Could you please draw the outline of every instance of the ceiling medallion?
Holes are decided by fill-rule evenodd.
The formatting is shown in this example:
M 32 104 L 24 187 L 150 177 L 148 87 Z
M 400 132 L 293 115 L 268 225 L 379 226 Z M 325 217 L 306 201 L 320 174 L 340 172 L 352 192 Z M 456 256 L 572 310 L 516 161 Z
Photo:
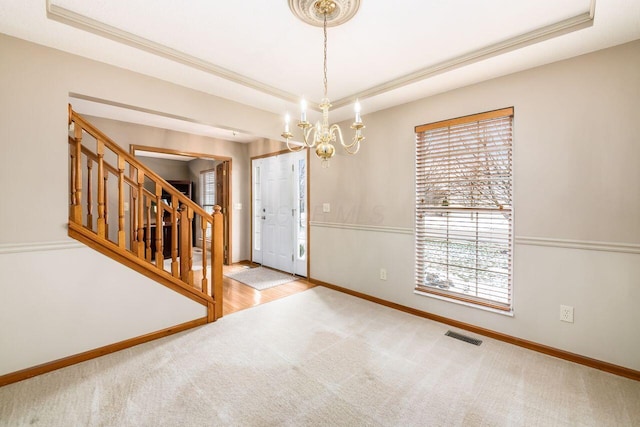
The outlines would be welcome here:
M 288 0 L 289 6 L 293 14 L 302 21 L 313 26 L 323 27 L 324 23 L 324 13 L 317 6 L 317 0 Z M 340 25 L 350 20 L 356 13 L 360 6 L 360 0 L 333 0 L 332 4 L 336 7 L 327 13 L 327 26 L 330 27 Z

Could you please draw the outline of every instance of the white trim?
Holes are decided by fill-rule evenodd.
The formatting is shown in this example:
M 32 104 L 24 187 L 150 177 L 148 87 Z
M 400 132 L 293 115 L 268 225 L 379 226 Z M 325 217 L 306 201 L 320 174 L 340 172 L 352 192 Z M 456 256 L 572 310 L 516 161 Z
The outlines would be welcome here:
M 516 236 L 515 243 L 521 245 L 528 245 L 552 247 L 576 249 L 612 252 L 618 252 L 636 254 L 640 254 L 640 244 L 632 244 L 613 242 L 606 242 L 562 239 L 543 238 L 520 236 Z
M 515 244 L 520 245 L 528 245 L 552 247 L 612 252 L 640 254 L 640 244 L 633 244 L 614 242 L 608 242 L 577 240 L 515 236 Z M 409 235 L 414 233 L 414 229 L 402 227 L 380 226 L 353 224 L 347 224 L 318 221 L 309 221 L 310 227 L 345 229 L 361 231 L 384 232 L 388 233 Z
M 470 302 L 460 300 L 453 298 L 448 298 L 445 296 L 440 295 L 421 291 L 414 289 L 414 294 L 457 304 L 486 311 L 511 317 L 514 317 L 513 304 L 512 305 L 511 311 L 500 310 L 490 307 L 479 304 L 475 304 Z
M 207 61 L 136 35 L 105 23 L 88 17 L 52 3 L 52 0 L 47 0 L 47 11 L 48 17 L 62 23 L 108 38 L 185 65 L 195 69 L 201 70 L 210 74 L 286 101 L 297 103 L 300 97 L 237 73 Z
M 309 224 L 313 227 L 331 228 L 340 229 L 346 229 L 364 231 L 383 232 L 396 234 L 400 234 L 413 235 L 415 230 L 412 228 L 367 225 L 353 224 L 334 223 L 318 221 L 310 221 Z
M 490 45 L 461 56 L 422 69 L 337 100 L 332 104 L 335 109 L 352 103 L 355 98 L 362 100 L 382 94 L 437 75 L 549 39 L 593 25 L 595 10 L 595 0 L 590 0 L 589 11 L 540 28 L 536 29 L 496 44 Z M 52 0 L 47 0 L 46 4 L 48 17 L 62 23 L 76 27 L 126 44 L 213 75 L 286 101 L 298 103 L 298 96 L 188 54 L 144 38 L 72 11 L 52 3 Z M 308 106 L 319 113 L 320 109 L 313 103 Z
M 64 241 L 36 242 L 24 243 L 16 243 L 0 244 L 0 254 L 19 253 L 43 251 L 59 250 L 74 249 L 86 247 L 85 245 L 74 240 L 66 240 Z
M 537 43 L 574 31 L 593 25 L 595 0 L 591 0 L 590 11 L 531 31 L 498 43 L 478 49 L 469 53 L 416 71 L 370 88 L 353 95 L 339 99 L 331 103 L 336 109 L 352 103 L 354 98 L 362 100 L 382 94 L 435 76 L 447 72 L 487 59 Z

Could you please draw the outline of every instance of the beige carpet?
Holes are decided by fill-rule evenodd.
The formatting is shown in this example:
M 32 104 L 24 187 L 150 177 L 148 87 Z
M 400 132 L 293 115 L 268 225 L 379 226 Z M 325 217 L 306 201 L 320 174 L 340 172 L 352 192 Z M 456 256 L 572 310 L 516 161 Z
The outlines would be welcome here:
M 0 388 L 0 425 L 9 426 L 353 426 L 638 426 L 640 421 L 640 383 L 485 338 L 479 347 L 444 336 L 448 327 L 317 286 L 302 293 L 224 317 L 218 322 L 15 384 Z
M 267 289 L 287 283 L 298 280 L 298 277 L 267 268 L 263 267 L 259 267 L 255 268 L 247 268 L 242 270 L 224 274 L 226 276 L 245 284 L 253 288 L 261 291 Z

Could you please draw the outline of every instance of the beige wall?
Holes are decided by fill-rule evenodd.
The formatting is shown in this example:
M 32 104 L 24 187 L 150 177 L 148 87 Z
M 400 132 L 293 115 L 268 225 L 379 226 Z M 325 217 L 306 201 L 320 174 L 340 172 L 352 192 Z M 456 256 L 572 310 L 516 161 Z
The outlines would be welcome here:
M 479 84 L 365 116 L 367 141 L 357 156 L 337 155 L 325 170 L 313 156 L 310 161 L 311 241 L 311 277 L 423 310 L 617 364 L 640 370 L 640 311 L 635 307 L 640 298 L 640 190 L 640 119 L 640 41 Z M 0 35 L 0 232 L 0 259 L 6 279 L 0 282 L 1 346 L 14 361 L 29 355 L 21 367 L 106 344 L 130 335 L 158 330 L 164 324 L 160 316 L 149 319 L 141 331 L 124 328 L 149 315 L 143 303 L 156 297 L 152 293 L 139 296 L 140 306 L 117 309 L 117 301 L 104 301 L 101 292 L 80 284 L 96 282 L 97 271 L 105 271 L 100 257 L 84 256 L 75 264 L 71 250 L 60 249 L 58 257 L 49 246 L 73 245 L 67 237 L 68 191 L 67 103 L 70 92 L 218 125 L 247 130 L 275 141 L 280 133 L 281 119 L 275 115 L 135 73 Z M 514 179 L 515 218 L 514 317 L 509 317 L 413 294 L 414 125 L 508 106 L 515 106 Z M 167 139 L 165 147 L 204 150 L 204 141 Z M 575 324 L 558 322 L 559 304 L 575 306 Z M 75 309 L 94 297 L 102 303 L 73 317 L 61 314 Z M 244 156 L 245 168 L 252 156 L 272 151 L 270 147 L 252 146 Z M 21 276 L 22 267 L 36 264 L 49 274 Z M 123 319 L 118 334 L 109 334 L 109 315 Z M 55 304 L 35 304 L 53 288 L 56 292 Z M 249 175 L 245 174 L 232 184 L 236 189 L 249 187 Z M 17 330 L 29 346 L 14 347 Z M 73 269 L 80 278 L 74 286 L 66 284 Z M 323 202 L 331 203 L 332 213 L 322 214 L 319 208 Z M 387 268 L 388 281 L 378 280 L 378 269 Z M 55 330 L 43 330 L 40 325 L 54 319 Z M 52 351 L 47 343 L 55 341 L 63 343 Z M 20 263 L 14 263 L 11 253 L 20 253 Z M 123 286 L 136 282 L 129 276 Z M 189 309 L 185 318 L 197 315 Z
M 164 159 L 149 157 L 143 157 L 137 156 L 140 161 L 146 166 L 150 168 L 165 180 L 190 180 L 191 178 L 187 162 L 178 160 L 168 159 Z M 94 123 L 94 119 L 89 119 L 90 123 Z
M 133 106 L 174 116 L 190 118 L 198 122 L 243 130 L 251 129 L 260 135 L 276 138 L 280 131 L 281 119 L 273 114 L 135 73 L 0 34 L 0 265 L 2 272 L 0 289 L 0 375 L 152 332 L 204 316 L 204 308 L 122 266 L 107 265 L 110 260 L 90 249 L 82 247 L 67 237 L 68 202 L 68 179 L 67 104 L 71 93 Z M 204 140 L 181 139 L 166 134 L 165 147 L 210 152 Z M 248 164 L 247 152 L 237 154 L 227 147 L 220 154 L 239 158 L 233 168 Z M 234 174 L 234 189 L 249 188 L 247 173 Z M 241 253 L 234 248 L 234 259 L 247 257 Z M 245 241 L 249 238 L 237 232 L 238 239 Z M 239 219 L 233 225 L 244 229 Z
M 69 93 L 101 99 L 180 117 L 187 117 L 201 123 L 224 126 L 237 129 L 251 129 L 257 134 L 276 139 L 281 131 L 281 118 L 274 114 L 114 67 L 6 36 L 0 34 L 0 51 L 2 55 L 0 70 L 0 118 L 3 154 L 0 159 L 0 182 L 10 182 L 20 176 L 21 185 L 2 188 L 2 206 L 0 210 L 0 243 L 49 241 L 66 238 L 67 200 L 67 172 L 59 167 L 67 163 L 68 149 L 66 142 L 67 129 L 66 121 Z M 25 193 L 38 193 L 36 209 L 24 209 L 20 212 L 7 208 L 22 202 Z M 201 148 L 204 142 L 178 141 L 167 139 L 166 146 L 184 146 Z M 30 223 L 28 228 L 14 227 L 18 220 Z M 48 191 L 41 191 L 42 185 L 46 180 Z M 41 209 L 46 209 L 46 215 L 42 215 Z M 249 184 L 238 181 L 240 186 Z
M 268 154 L 279 152 L 287 149 L 286 143 L 276 140 L 264 138 L 264 139 L 250 143 L 248 148 L 249 150 L 248 155 L 250 159 L 256 157 L 262 156 Z
M 636 307 L 640 297 L 640 85 L 640 41 L 489 81 L 365 116 L 367 140 L 357 156 L 337 155 L 328 170 L 311 160 L 311 277 L 458 320 L 635 369 L 640 369 L 640 310 Z M 414 126 L 514 105 L 514 193 L 515 215 L 514 317 L 506 316 L 414 294 Z M 575 324 L 558 321 L 560 304 L 575 306 Z M 387 268 L 388 281 L 379 281 L 379 268 Z M 322 214 L 321 203 L 331 203 L 331 214 Z

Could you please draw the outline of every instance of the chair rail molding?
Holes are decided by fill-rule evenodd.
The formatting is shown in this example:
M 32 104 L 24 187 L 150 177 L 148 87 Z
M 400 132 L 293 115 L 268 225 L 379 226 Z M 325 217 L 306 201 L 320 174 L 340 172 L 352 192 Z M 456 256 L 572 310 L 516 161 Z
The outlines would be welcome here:
M 413 228 L 401 227 L 385 226 L 367 225 L 343 223 L 337 223 L 318 221 L 310 221 L 309 223 L 311 227 L 331 228 L 340 229 L 346 229 L 364 231 L 380 232 L 398 234 L 406 234 L 411 235 L 415 232 Z
M 515 241 L 516 245 L 528 245 L 575 249 L 611 252 L 615 252 L 635 254 L 640 254 L 640 244 L 635 244 L 616 242 L 590 241 L 538 237 L 516 236 Z
M 29 252 L 35 252 L 57 250 L 61 250 L 85 248 L 86 246 L 74 240 L 64 240 L 60 241 L 37 242 L 19 243 L 0 243 L 0 254 L 22 253 Z

